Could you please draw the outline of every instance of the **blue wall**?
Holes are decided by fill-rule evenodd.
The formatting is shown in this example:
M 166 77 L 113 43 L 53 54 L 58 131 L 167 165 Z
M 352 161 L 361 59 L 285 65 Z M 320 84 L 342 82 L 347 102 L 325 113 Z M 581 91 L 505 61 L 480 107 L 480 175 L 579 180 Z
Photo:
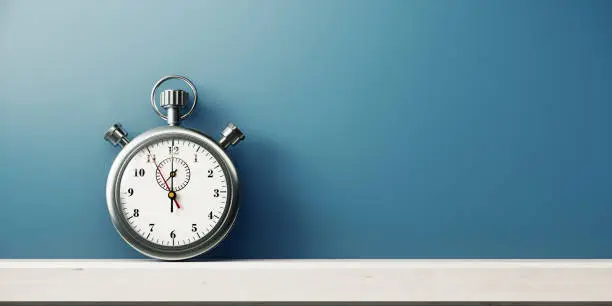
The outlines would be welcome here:
M 242 209 L 234 232 L 210 257 L 263 258 L 575 258 L 612 257 L 612 1 L 358 1 L 354 0 L 242 1 L 0 1 L 0 140 L 0 193 L 3 198 L 0 215 L 0 258 L 113 258 L 141 256 L 123 243 L 109 221 L 104 196 L 106 176 L 117 151 L 101 138 L 109 125 L 120 120 L 132 136 L 164 123 L 151 110 L 147 97 L 154 82 L 166 74 L 185 74 L 197 84 L 202 100 L 195 116 L 185 124 L 216 136 L 228 121 L 238 123 L 248 138 L 231 152 L 243 181 Z

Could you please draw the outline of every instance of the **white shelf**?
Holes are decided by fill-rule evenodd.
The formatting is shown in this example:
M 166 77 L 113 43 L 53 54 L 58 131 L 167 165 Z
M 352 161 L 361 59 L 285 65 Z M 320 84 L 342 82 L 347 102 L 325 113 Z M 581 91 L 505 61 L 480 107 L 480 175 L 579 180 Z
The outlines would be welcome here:
M 543 301 L 551 302 L 574 301 L 612 301 L 612 260 L 509 260 L 505 261 L 425 260 L 254 260 L 210 262 L 165 262 L 134 260 L 0 260 L 0 302 L 39 301 L 69 302 L 73 301 L 130 302 L 140 301 L 191 302 L 408 302 L 484 302 Z

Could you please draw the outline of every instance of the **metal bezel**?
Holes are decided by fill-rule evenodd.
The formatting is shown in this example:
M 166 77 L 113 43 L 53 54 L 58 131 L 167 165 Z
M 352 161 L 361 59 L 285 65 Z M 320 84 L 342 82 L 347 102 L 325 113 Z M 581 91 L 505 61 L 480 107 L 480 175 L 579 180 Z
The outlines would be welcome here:
M 106 192 L 107 204 L 112 223 L 119 234 L 130 246 L 146 256 L 162 260 L 185 260 L 206 253 L 215 247 L 227 236 L 234 224 L 239 207 L 238 198 L 238 179 L 237 172 L 233 163 L 223 149 L 210 137 L 192 129 L 178 126 L 165 126 L 152 129 L 136 137 L 120 151 L 111 166 L 107 181 Z M 119 188 L 122 175 L 130 160 L 144 147 L 150 144 L 171 137 L 186 139 L 194 142 L 205 148 L 217 159 L 223 170 L 228 182 L 228 202 L 225 210 L 219 221 L 209 233 L 196 242 L 181 247 L 168 247 L 155 244 L 143 238 L 131 228 L 121 212 L 119 197 Z

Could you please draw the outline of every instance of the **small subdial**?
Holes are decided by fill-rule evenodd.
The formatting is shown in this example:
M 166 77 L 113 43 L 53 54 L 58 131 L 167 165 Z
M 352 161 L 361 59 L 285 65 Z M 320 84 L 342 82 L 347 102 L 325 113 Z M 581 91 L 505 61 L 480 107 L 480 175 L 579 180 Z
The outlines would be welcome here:
M 177 157 L 169 157 L 160 162 L 158 166 L 160 171 L 156 171 L 156 178 L 158 185 L 166 191 L 170 191 L 167 186 L 169 186 L 174 191 L 178 191 L 184 188 L 189 183 L 190 177 L 190 171 L 189 167 L 186 162 L 181 159 Z

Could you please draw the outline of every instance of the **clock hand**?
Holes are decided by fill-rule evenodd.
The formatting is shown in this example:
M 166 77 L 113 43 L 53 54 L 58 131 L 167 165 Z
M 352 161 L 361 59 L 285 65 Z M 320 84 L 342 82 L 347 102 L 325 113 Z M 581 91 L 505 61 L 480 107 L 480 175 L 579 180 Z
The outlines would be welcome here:
M 173 167 L 174 157 L 171 157 L 171 170 L 170 174 L 171 182 L 170 192 L 172 193 L 174 190 L 173 184 L 174 176 L 173 177 L 174 169 Z M 170 210 L 172 214 L 173 212 L 173 202 L 172 204 L 173 197 L 170 197 Z M 172 146 L 174 146 L 174 139 L 172 142 Z
M 176 193 L 173 191 L 169 191 L 168 196 L 170 198 L 171 212 L 173 212 L 173 207 L 172 203 L 173 201 L 177 204 L 177 208 L 181 208 L 180 207 L 176 201 Z
M 153 159 L 153 162 L 156 167 L 157 172 L 159 172 L 160 176 L 164 182 L 165 185 L 168 190 L 170 190 L 168 196 L 173 200 L 177 207 L 178 208 L 180 209 L 181 207 L 177 201 L 176 199 L 176 195 L 173 190 L 172 192 L 167 182 L 157 164 L 155 159 Z M 151 154 L 148 148 L 147 147 L 147 151 Z M 171 195 L 172 193 L 172 197 Z
M 166 178 L 166 180 L 170 180 L 171 178 L 172 177 L 176 177 L 176 174 L 177 170 L 173 170 L 175 171 L 171 172 L 168 178 Z
M 174 206 L 173 203 L 173 197 L 172 199 L 169 195 L 170 201 L 170 212 L 173 213 Z
M 171 170 L 170 174 L 171 180 L 171 190 L 174 190 L 173 183 L 174 177 L 173 173 L 174 175 L 174 157 L 171 157 Z M 174 141 L 173 142 L 174 144 Z

